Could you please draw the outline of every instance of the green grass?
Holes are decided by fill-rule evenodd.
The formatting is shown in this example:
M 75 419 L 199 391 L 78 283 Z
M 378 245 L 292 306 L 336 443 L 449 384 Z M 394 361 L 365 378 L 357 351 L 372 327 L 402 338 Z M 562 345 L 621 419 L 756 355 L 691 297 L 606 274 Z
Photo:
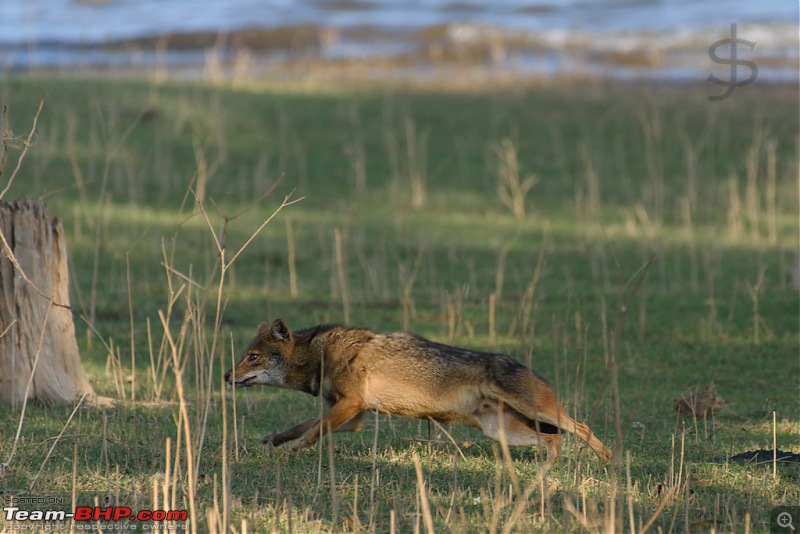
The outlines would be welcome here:
M 778 448 L 800 452 L 798 293 L 791 280 L 798 243 L 798 116 L 796 87 L 751 86 L 722 103 L 708 101 L 705 87 L 622 84 L 577 84 L 459 92 L 391 86 L 213 88 L 193 83 L 3 77 L 0 92 L 14 137 L 27 135 L 41 95 L 46 97 L 35 141 L 7 197 L 42 196 L 63 222 L 71 257 L 72 301 L 83 365 L 98 393 L 119 399 L 112 408 L 82 406 L 59 438 L 73 407 L 27 406 L 17 453 L 0 474 L 2 495 L 77 495 L 78 504 L 115 503 L 135 509 L 153 506 L 153 488 L 164 484 L 170 439 L 172 508 L 189 508 L 186 448 L 178 401 L 185 395 L 194 454 L 199 454 L 196 511 L 199 531 L 216 528 L 214 515 L 235 529 L 298 531 L 389 531 L 391 517 L 398 531 L 425 530 L 414 458 L 419 456 L 435 530 L 579 531 L 583 528 L 565 501 L 585 511 L 588 525 L 604 518 L 616 494 L 617 529 L 630 530 L 629 501 L 637 532 L 668 501 L 651 528 L 667 532 L 690 528 L 767 531 L 770 507 L 800 503 L 800 467 L 745 466 L 724 460 L 738 452 L 772 448 L 772 413 L 776 411 Z M 258 439 L 318 413 L 318 401 L 300 393 L 262 389 L 236 391 L 236 440 L 231 392 L 220 393 L 221 376 L 260 323 L 281 316 L 294 328 L 345 320 L 339 268 L 345 276 L 350 323 L 385 331 L 407 329 L 439 341 L 507 353 L 531 365 L 554 384 L 566 406 L 610 447 L 623 443 L 618 463 L 602 464 L 569 441 L 542 494 L 538 451 L 514 448 L 512 462 L 523 496 L 517 496 L 498 445 L 471 429 L 449 428 L 464 457 L 440 430 L 425 423 L 381 416 L 376 450 L 372 418 L 360 434 L 334 436 L 332 466 L 327 449 L 265 451 Z M 227 260 L 287 196 L 304 199 L 282 210 L 224 273 L 221 330 L 211 353 L 220 274 L 215 241 L 188 188 L 204 182 L 204 206 L 215 231 L 282 177 L 274 193 L 225 226 Z M 517 149 L 521 178 L 532 172 L 539 180 L 526 199 L 526 218 L 515 218 L 496 193 L 499 144 L 508 137 Z M 184 287 L 171 312 L 171 336 L 190 326 L 178 357 L 184 389 L 177 388 L 175 367 L 168 366 L 160 393 L 150 371 L 151 356 L 163 366 L 171 362 L 160 317 L 185 281 L 173 274 L 171 291 L 164 263 L 198 283 Z M 728 405 L 713 421 L 682 420 L 675 416 L 674 400 L 712 381 Z M 19 408 L 0 411 L 0 462 L 8 459 L 20 419 Z M 286 218 L 295 236 L 297 295 L 291 295 Z M 424 206 L 412 210 L 409 176 L 424 177 Z M 489 335 L 489 296 L 498 289 L 495 337 Z M 617 376 L 622 436 L 616 433 L 612 376 Z M 545 238 L 544 263 L 532 297 L 526 297 Z M 637 290 L 627 282 L 655 255 Z M 343 264 L 336 264 L 334 230 L 341 232 Z M 2 186 L 17 162 L 19 148 L 10 151 Z M 92 325 L 117 351 L 112 357 L 86 324 Z M 127 383 L 135 353 L 136 382 Z M 610 342 L 619 323 L 619 344 Z

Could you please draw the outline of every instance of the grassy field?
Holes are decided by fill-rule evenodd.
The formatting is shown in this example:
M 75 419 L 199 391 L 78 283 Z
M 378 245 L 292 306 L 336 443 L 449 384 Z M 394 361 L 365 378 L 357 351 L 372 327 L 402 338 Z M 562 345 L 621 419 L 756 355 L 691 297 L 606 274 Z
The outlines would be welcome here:
M 191 83 L 2 77 L 0 103 L 8 107 L 9 150 L 4 187 L 43 95 L 35 140 L 6 198 L 39 197 L 63 220 L 71 258 L 72 303 L 83 364 L 98 394 L 117 399 L 112 407 L 72 406 L 27 405 L 14 457 L 10 458 L 21 417 L 20 407 L 0 410 L 0 495 L 61 497 L 69 504 L 187 509 L 197 531 L 427 531 L 575 532 L 597 530 L 767 532 L 771 507 L 800 504 L 800 466 L 746 465 L 727 460 L 736 453 L 773 447 L 800 452 L 800 364 L 798 349 L 798 117 L 797 87 L 749 86 L 722 103 L 707 100 L 707 87 L 590 83 L 453 91 L 430 87 L 286 84 L 232 89 Z M 408 330 L 442 342 L 511 354 L 552 381 L 566 407 L 617 453 L 608 465 L 568 438 L 560 461 L 543 478 L 538 450 L 513 448 L 509 459 L 493 441 L 468 428 L 441 429 L 424 421 L 372 416 L 364 430 L 297 453 L 264 449 L 259 438 L 319 413 L 319 400 L 297 392 L 253 388 L 233 393 L 221 379 L 262 322 L 278 317 L 295 329 L 323 322 L 349 323 L 383 331 Z M 675 400 L 713 382 L 727 405 L 713 419 L 677 417 Z

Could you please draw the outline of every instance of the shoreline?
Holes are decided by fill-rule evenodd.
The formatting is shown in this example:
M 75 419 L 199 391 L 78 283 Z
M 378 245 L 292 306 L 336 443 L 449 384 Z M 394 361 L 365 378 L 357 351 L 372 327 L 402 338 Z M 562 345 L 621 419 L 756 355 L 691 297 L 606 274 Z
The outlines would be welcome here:
M 110 70 L 153 71 L 173 77 L 193 79 L 226 75 L 239 78 L 246 76 L 260 77 L 291 69 L 292 65 L 372 68 L 378 72 L 425 78 L 435 71 L 483 71 L 505 75 L 512 71 L 527 77 L 546 79 L 567 78 L 689 83 L 704 81 L 711 73 L 723 78 L 730 73 L 730 67 L 710 57 L 710 46 L 727 37 L 728 28 L 685 30 L 670 32 L 639 31 L 610 33 L 552 29 L 545 32 L 509 29 L 474 23 L 447 23 L 416 29 L 385 28 L 362 26 L 345 28 L 313 24 L 271 28 L 254 27 L 228 32 L 188 32 L 96 42 L 74 43 L 47 41 L 18 44 L 0 43 L 0 73 L 14 73 L 46 70 L 55 71 L 105 72 Z M 746 24 L 738 32 L 758 44 L 751 50 L 739 50 L 739 57 L 758 65 L 758 81 L 772 83 L 796 83 L 800 76 L 796 27 L 790 23 L 773 28 L 759 24 Z
M 189 83 L 239 89 L 286 88 L 309 90 L 373 89 L 378 88 L 465 92 L 481 92 L 495 90 L 524 90 L 539 87 L 585 87 L 674 88 L 695 88 L 700 96 L 722 93 L 724 88 L 709 82 L 704 78 L 679 78 L 599 76 L 595 74 L 579 72 L 563 72 L 547 75 L 535 72 L 473 63 L 425 64 L 376 60 L 338 60 L 296 59 L 259 65 L 248 63 L 219 63 L 211 61 L 202 66 L 137 65 L 120 67 L 81 67 L 37 68 L 4 73 L 7 77 L 38 78 L 121 80 L 148 82 L 156 84 Z M 763 90 L 784 90 L 799 91 L 800 79 L 758 80 L 751 85 L 737 88 L 731 100 L 736 101 L 736 95 L 754 95 Z

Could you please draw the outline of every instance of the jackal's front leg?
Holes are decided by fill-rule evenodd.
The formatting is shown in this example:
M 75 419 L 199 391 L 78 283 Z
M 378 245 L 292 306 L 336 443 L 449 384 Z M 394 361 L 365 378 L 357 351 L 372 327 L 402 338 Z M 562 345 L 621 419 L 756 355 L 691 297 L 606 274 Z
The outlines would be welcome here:
M 317 418 L 313 418 L 298 424 L 285 431 L 279 433 L 274 432 L 264 437 L 262 441 L 265 445 L 271 444 L 276 448 L 290 441 L 298 439 L 320 420 Z M 349 421 L 338 428 L 334 432 L 352 432 L 359 431 L 363 425 L 361 412 Z
M 278 447 L 287 442 L 300 438 L 306 431 L 317 423 L 319 419 L 317 418 L 313 418 L 300 423 L 280 433 L 273 432 L 263 438 L 262 442 L 266 445 L 271 443 L 274 447 Z
M 361 414 L 364 408 L 363 403 L 359 400 L 353 401 L 346 398 L 342 398 L 324 415 L 321 421 L 317 421 L 311 428 L 306 431 L 302 438 L 292 449 L 296 451 L 312 445 L 317 442 L 320 436 L 320 425 L 322 425 L 322 436 L 329 432 L 356 431 L 360 429 L 362 425 L 361 420 Z

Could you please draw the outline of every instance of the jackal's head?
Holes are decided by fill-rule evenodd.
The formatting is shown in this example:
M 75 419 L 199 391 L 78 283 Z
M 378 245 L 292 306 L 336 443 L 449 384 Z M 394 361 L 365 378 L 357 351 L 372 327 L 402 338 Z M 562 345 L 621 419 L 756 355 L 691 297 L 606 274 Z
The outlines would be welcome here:
M 225 374 L 225 380 L 237 387 L 246 387 L 258 384 L 280 387 L 286 387 L 286 374 L 290 363 L 289 358 L 293 349 L 293 341 L 291 332 L 285 322 L 281 319 L 277 319 L 271 326 L 262 322 L 259 327 L 257 335 L 250 343 L 237 365 Z

